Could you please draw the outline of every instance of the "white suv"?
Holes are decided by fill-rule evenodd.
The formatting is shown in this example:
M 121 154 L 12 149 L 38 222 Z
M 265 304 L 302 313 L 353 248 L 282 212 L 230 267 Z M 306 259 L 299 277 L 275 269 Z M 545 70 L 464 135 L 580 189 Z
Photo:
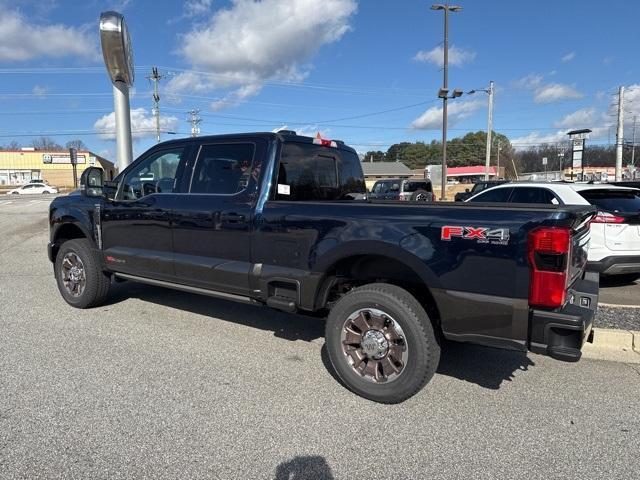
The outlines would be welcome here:
M 631 281 L 640 278 L 640 190 L 606 184 L 569 183 L 559 182 L 532 183 L 513 183 L 496 186 L 486 190 L 468 199 L 467 202 L 496 202 L 542 204 L 591 205 L 598 207 L 598 214 L 591 224 L 591 241 L 588 255 L 589 269 L 598 271 L 604 276 L 614 275 L 623 276 L 625 280 Z

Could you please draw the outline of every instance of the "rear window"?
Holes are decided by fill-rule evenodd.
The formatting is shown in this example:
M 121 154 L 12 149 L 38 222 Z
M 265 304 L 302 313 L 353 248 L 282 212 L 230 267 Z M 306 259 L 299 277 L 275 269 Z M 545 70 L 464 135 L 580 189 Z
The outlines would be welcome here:
M 304 201 L 332 200 L 353 199 L 358 194 L 366 193 L 366 189 L 359 160 L 356 154 L 351 152 L 309 144 L 293 142 L 286 142 L 283 147 L 278 169 L 278 177 L 275 195 L 275 200 Z
M 560 204 L 554 195 L 554 194 L 545 188 L 527 187 L 520 188 L 515 188 L 512 196 L 510 200 L 511 203 L 520 203 L 543 204 Z
M 507 202 L 508 199 L 513 188 L 496 188 L 492 189 L 489 189 L 468 201 L 472 202 Z
M 605 211 L 612 212 L 637 213 L 640 212 L 640 192 L 629 190 L 595 189 L 580 191 L 578 193 L 590 203 Z
M 427 182 L 421 181 L 410 181 L 405 183 L 404 188 L 404 192 L 410 193 L 414 192 L 418 190 L 424 190 L 431 193 L 431 184 Z

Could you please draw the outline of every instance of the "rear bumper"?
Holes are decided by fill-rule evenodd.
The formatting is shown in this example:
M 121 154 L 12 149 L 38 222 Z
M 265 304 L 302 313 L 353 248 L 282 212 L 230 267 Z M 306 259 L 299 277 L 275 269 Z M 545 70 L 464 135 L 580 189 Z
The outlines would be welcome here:
M 614 275 L 632 273 L 640 273 L 640 258 L 639 254 L 634 256 L 609 256 L 597 261 L 592 261 L 588 262 L 587 267 L 588 270 L 601 273 L 603 275 Z
M 598 298 L 599 275 L 597 272 L 587 271 L 583 279 L 575 283 L 568 293 L 568 302 L 563 308 L 553 311 L 548 311 L 533 309 L 530 313 L 529 348 L 532 352 L 550 356 L 559 360 L 570 361 L 576 361 L 580 359 L 582 346 L 589 338 L 592 329 L 594 316 L 597 308 Z

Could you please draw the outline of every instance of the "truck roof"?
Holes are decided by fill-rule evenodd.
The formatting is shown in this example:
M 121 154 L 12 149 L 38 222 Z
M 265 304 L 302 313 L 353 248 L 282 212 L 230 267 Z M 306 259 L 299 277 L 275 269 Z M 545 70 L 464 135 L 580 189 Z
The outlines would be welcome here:
M 288 130 L 284 130 L 279 132 L 249 132 L 202 136 L 194 137 L 190 137 L 168 140 L 160 144 L 165 145 L 169 145 L 183 143 L 186 141 L 194 142 L 211 141 L 218 141 L 228 139 L 233 139 L 254 137 L 261 137 L 267 140 L 276 139 L 283 142 L 306 143 L 313 144 L 315 139 L 312 137 L 299 135 L 294 131 Z M 327 148 L 335 148 L 351 152 L 356 153 L 355 149 L 346 145 L 342 140 L 338 140 L 326 139 L 335 142 L 335 146 L 331 145 L 332 146 Z

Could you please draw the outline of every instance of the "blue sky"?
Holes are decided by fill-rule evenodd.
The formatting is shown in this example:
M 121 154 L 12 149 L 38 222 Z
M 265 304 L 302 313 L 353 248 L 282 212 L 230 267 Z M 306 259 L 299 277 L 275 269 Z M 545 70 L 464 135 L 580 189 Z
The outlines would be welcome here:
M 49 135 L 61 143 L 79 137 L 93 150 L 114 160 L 114 143 L 109 134 L 113 126 L 111 86 L 104 69 L 98 44 L 97 23 L 101 10 L 116 9 L 124 13 L 131 33 L 136 65 L 135 89 L 131 99 L 133 125 L 136 132 L 135 155 L 153 145 L 150 86 L 146 77 L 155 64 L 166 77 L 161 81 L 162 129 L 188 136 L 187 110 L 198 108 L 202 113 L 201 134 L 271 130 L 283 126 L 310 134 L 319 130 L 327 137 L 341 139 L 361 151 L 387 149 L 392 142 L 440 139 L 440 102 L 435 98 L 443 77 L 439 65 L 443 17 L 425 1 L 339 0 L 226 0 L 85 2 L 48 0 L 0 2 L 0 146 L 14 140 L 29 144 L 32 135 Z M 617 86 L 627 86 L 625 135 L 630 139 L 633 114 L 640 113 L 640 69 L 638 61 L 640 2 L 602 1 L 458 1 L 464 9 L 450 18 L 450 88 L 459 87 L 466 91 L 496 82 L 494 129 L 508 136 L 515 144 L 523 146 L 563 140 L 569 128 L 592 128 L 594 143 L 613 143 Z M 450 137 L 486 128 L 486 94 L 479 93 L 450 102 Z

